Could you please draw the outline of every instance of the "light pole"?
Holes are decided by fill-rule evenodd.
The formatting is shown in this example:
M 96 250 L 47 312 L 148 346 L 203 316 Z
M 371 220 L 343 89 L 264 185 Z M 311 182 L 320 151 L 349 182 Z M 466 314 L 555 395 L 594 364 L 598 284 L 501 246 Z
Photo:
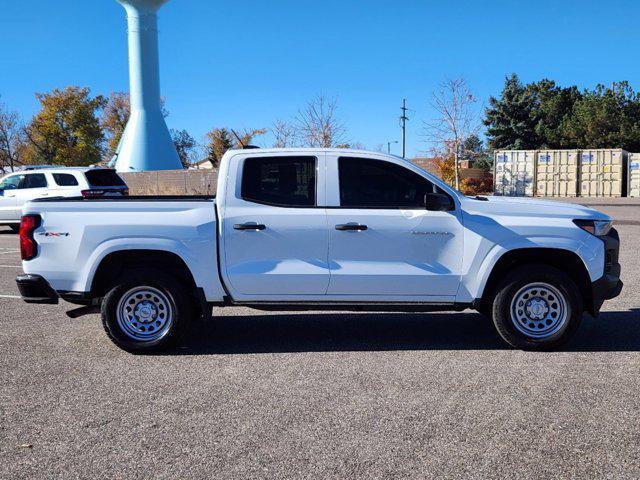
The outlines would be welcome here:
M 388 143 L 387 141 L 388 150 L 388 154 L 392 153 L 391 152 L 391 144 L 397 144 L 400 142 L 396 141 L 389 141 Z

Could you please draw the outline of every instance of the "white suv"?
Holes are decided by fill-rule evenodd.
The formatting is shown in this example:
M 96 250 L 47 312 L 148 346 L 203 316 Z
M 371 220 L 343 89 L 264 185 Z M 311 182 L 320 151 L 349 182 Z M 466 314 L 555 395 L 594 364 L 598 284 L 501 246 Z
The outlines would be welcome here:
M 0 180 L 0 225 L 10 226 L 16 233 L 19 229 L 22 208 L 25 202 L 39 198 L 66 197 L 80 197 L 91 198 L 107 196 L 119 196 L 128 195 L 128 188 L 123 180 L 114 170 L 105 168 L 75 167 L 28 167 L 24 170 L 7 175 Z

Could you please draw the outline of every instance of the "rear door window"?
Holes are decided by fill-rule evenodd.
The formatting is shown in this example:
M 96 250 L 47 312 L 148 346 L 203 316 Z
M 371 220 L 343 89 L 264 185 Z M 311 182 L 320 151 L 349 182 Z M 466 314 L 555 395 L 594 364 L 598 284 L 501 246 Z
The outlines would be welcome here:
M 84 173 L 87 179 L 89 184 L 94 187 L 106 187 L 121 186 L 126 187 L 126 183 L 122 179 L 114 170 L 102 169 L 96 170 L 90 170 Z
M 20 188 L 22 189 L 45 188 L 47 187 L 46 175 L 39 173 L 34 173 L 32 174 L 25 174 L 21 183 Z
M 22 176 L 18 175 L 16 175 L 9 177 L 5 178 L 1 183 L 0 181 L 0 189 L 3 190 L 14 190 L 20 188 L 20 184 L 21 182 Z
M 55 183 L 59 186 L 79 186 L 78 180 L 72 174 L 68 174 L 54 173 L 53 176 Z
M 316 157 L 265 157 L 263 158 L 247 158 L 244 163 L 241 195 L 243 199 L 252 202 L 284 207 L 308 207 L 316 205 Z

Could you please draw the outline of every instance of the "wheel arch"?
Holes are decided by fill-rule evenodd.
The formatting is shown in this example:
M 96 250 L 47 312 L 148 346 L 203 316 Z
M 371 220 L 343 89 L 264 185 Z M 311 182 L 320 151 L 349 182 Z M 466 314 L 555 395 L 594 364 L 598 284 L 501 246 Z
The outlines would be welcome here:
M 525 265 L 547 265 L 558 268 L 568 274 L 580 291 L 582 298 L 584 309 L 592 313 L 593 306 L 592 291 L 588 269 L 581 257 L 574 251 L 558 248 L 519 248 L 504 252 L 498 259 L 494 265 L 483 288 L 479 293 L 477 303 L 479 308 L 485 308 L 497 289 L 500 281 L 507 273 L 515 268 Z
M 160 269 L 171 274 L 177 279 L 183 281 L 188 288 L 192 288 L 194 292 L 197 287 L 194 277 L 186 262 L 178 254 L 166 250 L 144 249 L 129 249 L 127 250 L 117 250 L 109 253 L 102 258 L 96 268 L 91 281 L 90 290 L 92 297 L 102 297 L 107 291 L 115 279 L 128 269 L 145 268 L 153 268 Z

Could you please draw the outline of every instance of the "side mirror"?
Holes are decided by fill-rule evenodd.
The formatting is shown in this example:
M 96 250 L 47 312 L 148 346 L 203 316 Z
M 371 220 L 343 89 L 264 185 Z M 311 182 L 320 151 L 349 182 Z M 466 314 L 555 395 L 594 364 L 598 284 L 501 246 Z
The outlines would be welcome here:
M 449 211 L 454 210 L 454 204 L 452 199 L 448 195 L 439 193 L 427 193 L 424 198 L 425 202 L 425 206 L 426 210 L 433 211 Z

